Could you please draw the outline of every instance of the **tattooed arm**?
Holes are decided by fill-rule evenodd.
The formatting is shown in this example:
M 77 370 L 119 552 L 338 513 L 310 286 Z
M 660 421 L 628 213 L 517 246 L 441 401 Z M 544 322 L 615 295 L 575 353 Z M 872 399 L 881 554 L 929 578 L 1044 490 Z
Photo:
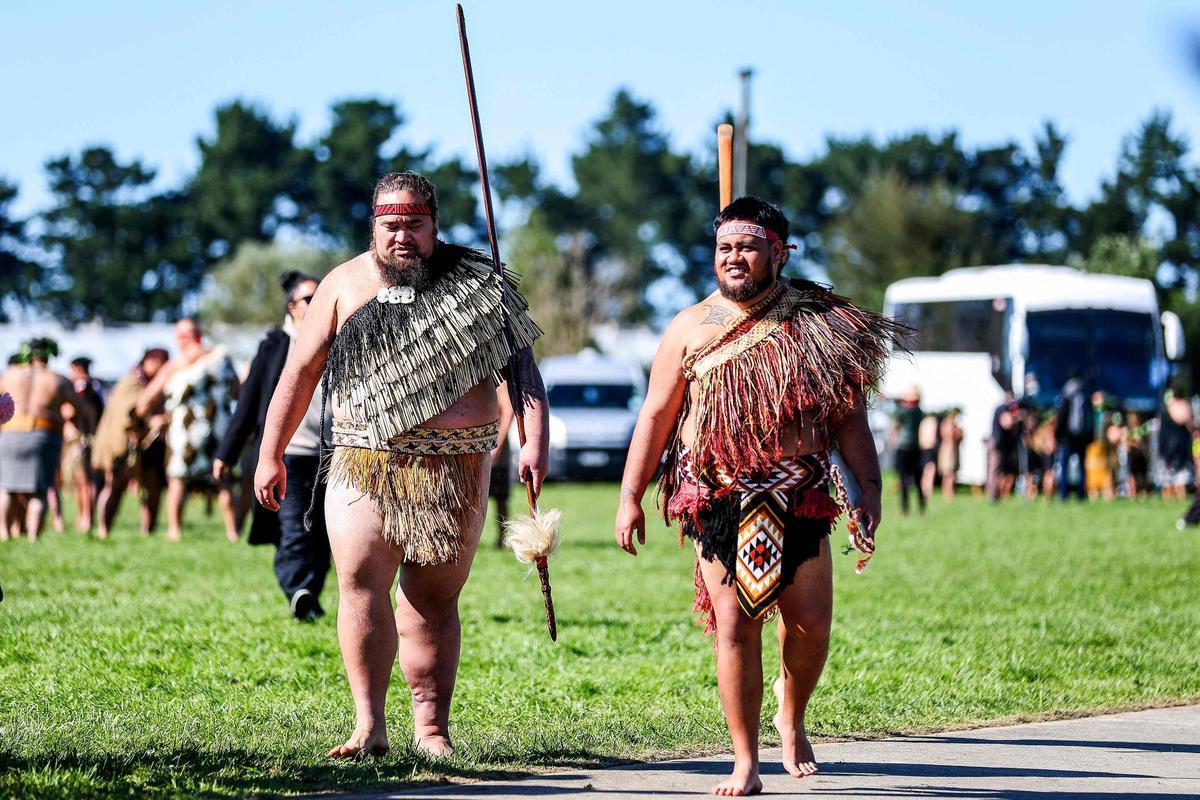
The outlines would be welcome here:
M 519 477 L 522 482 L 531 481 L 535 496 L 539 494 L 548 469 L 549 450 L 549 407 L 543 380 L 533 355 L 532 348 L 524 348 L 517 353 L 515 357 L 520 393 L 520 409 L 514 409 L 514 413 L 522 414 L 526 440 L 519 457 Z

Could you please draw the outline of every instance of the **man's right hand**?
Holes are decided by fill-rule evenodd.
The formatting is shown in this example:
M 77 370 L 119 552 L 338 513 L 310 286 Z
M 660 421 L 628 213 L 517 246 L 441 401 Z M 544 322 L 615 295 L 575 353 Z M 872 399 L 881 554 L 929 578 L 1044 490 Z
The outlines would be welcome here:
M 616 519 L 615 530 L 615 536 L 618 546 L 635 557 L 637 552 L 634 542 L 634 535 L 636 531 L 637 542 L 644 545 L 646 540 L 645 535 L 645 515 L 640 502 L 631 496 L 623 494 Z
M 278 511 L 280 507 L 279 502 L 286 497 L 286 473 L 282 459 L 278 458 L 271 460 L 260 458 L 254 480 L 256 500 L 266 509 L 272 511 Z
M 214 459 L 212 472 L 214 480 L 221 482 L 225 480 L 228 474 L 229 469 L 227 464 L 223 461 L 219 459 Z

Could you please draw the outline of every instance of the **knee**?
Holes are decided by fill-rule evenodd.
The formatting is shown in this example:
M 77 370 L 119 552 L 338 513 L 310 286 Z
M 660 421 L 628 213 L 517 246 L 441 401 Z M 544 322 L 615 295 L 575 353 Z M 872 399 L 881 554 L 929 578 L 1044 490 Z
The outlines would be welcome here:
M 785 637 L 808 642 L 824 642 L 829 639 L 831 627 L 831 616 L 830 609 L 824 608 L 808 608 L 798 613 L 789 615 L 783 619 L 782 625 Z
M 458 624 L 458 593 L 435 597 L 415 597 L 405 594 L 403 588 L 398 588 L 396 592 L 396 609 L 410 609 L 408 614 L 398 615 L 398 625 L 403 623 L 402 617 L 406 617 L 412 622 L 420 627 L 435 630 Z
M 352 597 L 361 597 L 381 594 L 386 599 L 390 582 L 386 583 L 382 582 L 376 571 L 365 566 L 339 569 L 337 574 L 339 591 L 343 596 Z
M 762 622 L 752 619 L 743 612 L 740 607 L 735 605 L 731 610 L 717 610 L 716 621 L 719 646 L 740 649 L 751 649 L 761 647 Z

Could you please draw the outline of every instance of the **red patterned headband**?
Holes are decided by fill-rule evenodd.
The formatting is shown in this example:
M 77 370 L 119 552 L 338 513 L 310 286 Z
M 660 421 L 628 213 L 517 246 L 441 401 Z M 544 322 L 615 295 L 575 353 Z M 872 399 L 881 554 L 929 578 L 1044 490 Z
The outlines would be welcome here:
M 748 235 L 774 242 L 782 241 L 774 231 L 753 223 L 737 221 L 730 221 L 720 226 L 715 234 L 718 240 L 726 235 Z M 791 249 L 796 249 L 795 245 L 788 244 L 784 246 Z
M 421 215 L 432 216 L 433 214 L 431 206 L 427 204 L 413 203 L 394 203 L 388 204 L 376 205 L 374 209 L 374 216 L 393 215 Z

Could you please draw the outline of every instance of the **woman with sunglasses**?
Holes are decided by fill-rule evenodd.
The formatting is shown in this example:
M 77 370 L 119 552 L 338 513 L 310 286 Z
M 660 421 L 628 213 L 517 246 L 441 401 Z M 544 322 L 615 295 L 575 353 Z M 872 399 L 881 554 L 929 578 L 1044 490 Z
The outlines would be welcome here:
M 299 621 L 311 621 L 324 613 L 318 600 L 331 562 L 324 516 L 323 484 L 313 507 L 311 530 L 305 530 L 304 518 L 317 477 L 322 424 L 328 431 L 329 420 L 323 420 L 319 393 L 315 393 L 302 423 L 285 450 L 284 459 L 288 491 L 277 516 L 267 511 L 255 500 L 253 519 L 249 540 L 251 544 L 276 543 L 275 571 L 281 589 L 289 601 L 292 615 Z M 242 388 L 234 418 L 216 453 L 213 476 L 223 477 L 249 442 L 251 447 L 243 467 L 251 476 L 255 470 L 267 411 L 287 357 L 296 340 L 298 329 L 318 284 L 317 278 L 290 270 L 279 280 L 287 298 L 282 326 L 269 332 L 260 345 Z

